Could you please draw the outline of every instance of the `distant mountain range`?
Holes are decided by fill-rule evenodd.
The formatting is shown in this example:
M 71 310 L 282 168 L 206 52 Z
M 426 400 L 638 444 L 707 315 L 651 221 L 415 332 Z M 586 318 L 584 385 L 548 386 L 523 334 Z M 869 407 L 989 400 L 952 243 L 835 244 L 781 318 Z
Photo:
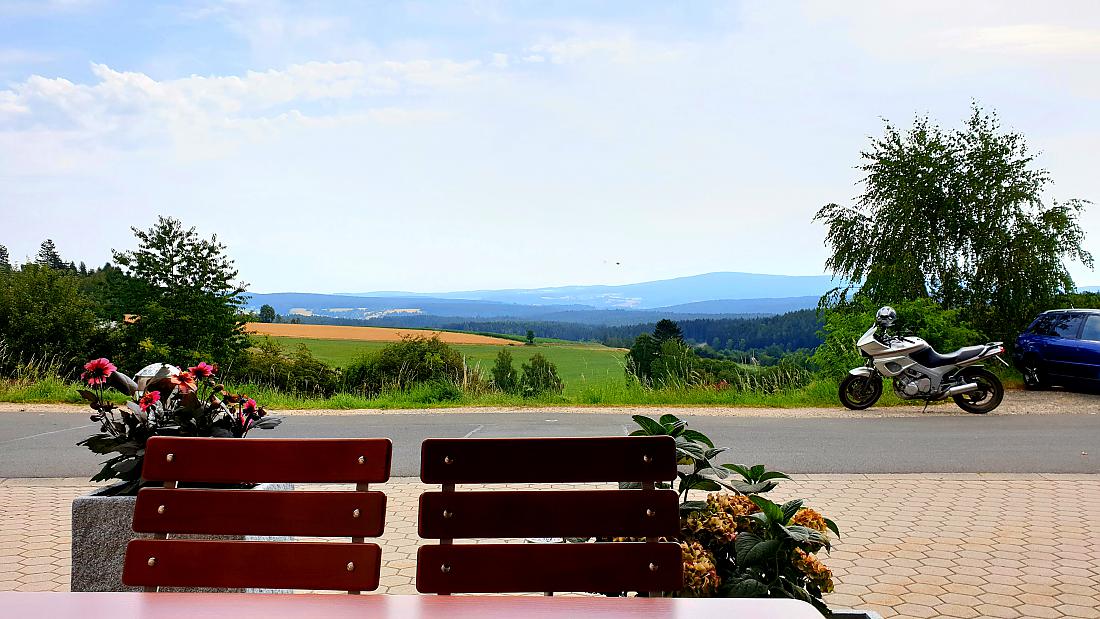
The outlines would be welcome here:
M 271 305 L 279 314 L 373 321 L 387 324 L 436 322 L 426 317 L 441 317 L 469 319 L 505 319 L 580 322 L 590 324 L 626 324 L 650 321 L 665 317 L 676 319 L 776 314 L 815 307 L 821 294 L 837 285 L 829 276 L 792 276 L 722 272 L 624 285 L 569 286 L 534 289 L 487 290 L 435 293 L 373 292 L 355 294 L 281 293 L 253 293 L 245 307 L 255 311 L 265 304 Z

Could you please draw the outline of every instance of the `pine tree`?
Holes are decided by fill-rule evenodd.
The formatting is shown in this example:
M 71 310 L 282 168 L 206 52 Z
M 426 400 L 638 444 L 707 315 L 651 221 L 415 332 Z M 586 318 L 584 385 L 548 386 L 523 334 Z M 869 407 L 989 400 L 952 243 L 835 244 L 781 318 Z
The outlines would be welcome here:
M 67 268 L 66 263 L 61 258 L 54 243 L 51 239 L 47 239 L 41 244 L 40 249 L 36 257 L 36 263 L 51 268 L 58 270 L 63 270 Z

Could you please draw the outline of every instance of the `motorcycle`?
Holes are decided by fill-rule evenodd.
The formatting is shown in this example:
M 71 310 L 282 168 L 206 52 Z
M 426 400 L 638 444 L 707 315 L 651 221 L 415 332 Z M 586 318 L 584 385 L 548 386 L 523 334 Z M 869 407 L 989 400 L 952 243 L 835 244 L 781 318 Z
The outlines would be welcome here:
M 1006 350 L 1001 342 L 965 347 L 946 355 L 940 354 L 924 340 L 916 336 L 891 334 L 890 329 L 896 321 L 896 312 L 887 305 L 878 311 L 874 324 L 856 343 L 866 361 L 865 365 L 851 370 L 840 385 L 839 394 L 842 405 L 853 410 L 864 410 L 876 403 L 883 392 L 883 378 L 891 378 L 895 394 L 903 400 L 923 400 L 927 402 L 952 398 L 958 406 L 969 413 L 984 414 L 993 410 L 1002 402 L 1004 389 L 998 377 L 978 364 L 992 357 L 1008 365 L 1001 356 Z

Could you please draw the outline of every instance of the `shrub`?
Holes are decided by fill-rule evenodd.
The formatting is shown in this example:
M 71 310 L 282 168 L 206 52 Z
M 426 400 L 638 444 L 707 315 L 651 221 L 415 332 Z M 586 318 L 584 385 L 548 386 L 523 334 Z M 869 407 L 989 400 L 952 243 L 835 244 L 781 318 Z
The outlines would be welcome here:
M 461 385 L 468 379 L 463 356 L 437 337 L 413 336 L 403 338 L 398 342 L 390 344 L 376 352 L 368 354 L 353 362 L 344 371 L 347 387 L 368 395 L 376 395 L 389 390 L 406 390 L 419 383 L 435 380 L 447 380 Z
M 513 359 L 511 354 L 507 348 L 502 348 L 498 353 L 493 367 L 491 371 L 494 385 L 497 389 L 505 393 L 512 394 L 518 393 L 520 384 L 519 377 L 516 370 L 513 365 Z
M 521 365 L 522 372 L 521 385 L 523 397 L 536 397 L 546 394 L 561 394 L 564 388 L 564 384 L 557 373 L 556 366 L 541 354 L 537 353 L 530 358 L 529 362 Z
M 405 399 L 410 402 L 420 404 L 429 404 L 443 402 L 456 402 L 462 399 L 464 392 L 458 385 L 448 380 L 438 379 L 416 385 L 410 388 Z
M 315 357 L 304 344 L 299 344 L 296 350 L 289 354 L 273 338 L 265 337 L 244 352 L 242 363 L 231 371 L 231 377 L 239 381 L 269 387 L 288 392 L 328 396 L 339 390 L 342 385 L 341 373 Z

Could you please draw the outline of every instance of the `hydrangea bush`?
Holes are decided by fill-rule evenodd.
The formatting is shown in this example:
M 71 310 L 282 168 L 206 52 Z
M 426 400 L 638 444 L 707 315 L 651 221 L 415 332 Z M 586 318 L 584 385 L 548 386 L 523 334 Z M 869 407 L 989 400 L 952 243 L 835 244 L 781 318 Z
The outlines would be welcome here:
M 829 612 L 822 597 L 833 590 L 832 573 L 817 556 L 821 550 L 830 550 L 831 536 L 840 536 L 835 523 L 796 499 L 779 505 L 763 496 L 788 475 L 759 465 L 714 464 L 712 460 L 726 449 L 715 447 L 706 435 L 687 428 L 686 422 L 668 414 L 657 420 L 638 415 L 633 418 L 640 427 L 631 435 L 667 435 L 675 437 L 680 470 L 675 486 L 681 497 L 679 542 L 683 556 L 684 588 L 669 595 L 684 597 L 778 597 L 799 599 L 811 603 L 823 613 Z M 690 501 L 689 494 L 692 490 L 709 492 L 705 501 Z

